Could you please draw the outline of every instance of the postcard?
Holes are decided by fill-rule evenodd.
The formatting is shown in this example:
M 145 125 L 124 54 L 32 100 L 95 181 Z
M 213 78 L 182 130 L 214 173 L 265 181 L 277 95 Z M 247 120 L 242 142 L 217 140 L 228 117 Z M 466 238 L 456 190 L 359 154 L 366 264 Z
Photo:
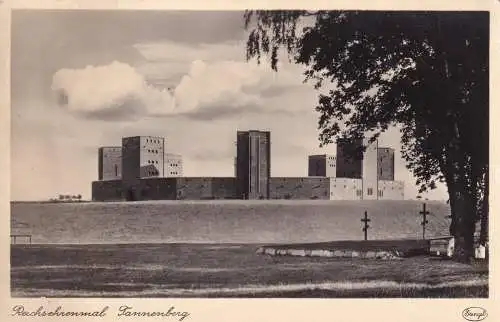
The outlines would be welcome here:
M 498 80 L 498 2 L 457 1 L 440 4 L 413 2 L 268 3 L 264 2 L 165 3 L 161 1 L 1 1 L 2 83 L 2 139 L 4 178 L 2 187 L 4 231 L 3 314 L 9 321 L 70 319 L 204 321 L 482 321 L 496 321 L 493 232 L 496 176 L 494 85 Z

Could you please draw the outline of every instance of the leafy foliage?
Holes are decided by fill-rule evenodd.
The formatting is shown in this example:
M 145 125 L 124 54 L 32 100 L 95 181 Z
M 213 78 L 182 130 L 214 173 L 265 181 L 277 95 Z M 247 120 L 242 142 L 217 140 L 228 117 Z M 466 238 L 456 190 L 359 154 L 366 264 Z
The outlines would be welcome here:
M 313 82 L 316 89 L 322 88 L 325 83 L 334 86 L 326 94 L 320 93 L 316 109 L 320 114 L 318 126 L 320 145 L 326 145 L 340 138 L 354 139 L 370 134 L 371 142 L 391 126 L 398 126 L 401 132 L 403 157 L 416 178 L 420 193 L 435 188 L 437 182 L 447 182 L 453 221 L 449 231 L 457 237 L 470 239 L 472 228 L 481 216 L 487 220 L 487 189 L 489 134 L 488 68 L 489 54 L 489 15 L 485 12 L 383 12 L 358 11 L 246 11 L 245 26 L 251 30 L 247 43 L 247 59 L 255 57 L 260 63 L 262 54 L 266 54 L 273 69 L 278 70 L 278 52 L 282 47 L 289 55 L 289 59 L 306 66 L 305 81 Z M 313 22 L 299 34 L 298 27 L 306 18 Z M 472 246 L 468 245 L 467 253 Z

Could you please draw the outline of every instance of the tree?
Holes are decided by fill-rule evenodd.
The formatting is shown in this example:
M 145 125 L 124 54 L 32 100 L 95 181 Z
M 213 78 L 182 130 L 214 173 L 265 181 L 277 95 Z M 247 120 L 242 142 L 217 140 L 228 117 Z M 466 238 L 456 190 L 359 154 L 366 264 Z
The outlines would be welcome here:
M 82 197 L 81 194 L 78 194 L 76 197 L 77 200 L 80 201 L 81 201 Z
M 436 188 L 436 182 L 446 182 L 452 216 L 450 232 L 455 238 L 454 258 L 461 262 L 469 262 L 473 255 L 474 233 L 477 221 L 481 219 L 481 234 L 483 242 L 487 239 L 488 206 L 489 112 L 488 66 L 489 56 L 489 14 L 485 12 L 380 12 L 358 11 L 247 11 L 244 16 L 246 29 L 250 30 L 247 42 L 247 61 L 255 57 L 259 63 L 264 54 L 273 69 L 277 71 L 280 50 L 287 51 L 289 60 L 305 66 L 305 81 L 311 81 L 319 92 L 317 110 L 320 114 L 318 125 L 320 146 L 327 145 L 338 139 L 353 140 L 368 136 L 371 142 L 391 126 L 397 126 L 401 131 L 402 156 L 417 179 L 420 193 Z M 299 34 L 298 26 L 307 19 L 312 23 Z M 325 83 L 332 87 L 325 92 Z

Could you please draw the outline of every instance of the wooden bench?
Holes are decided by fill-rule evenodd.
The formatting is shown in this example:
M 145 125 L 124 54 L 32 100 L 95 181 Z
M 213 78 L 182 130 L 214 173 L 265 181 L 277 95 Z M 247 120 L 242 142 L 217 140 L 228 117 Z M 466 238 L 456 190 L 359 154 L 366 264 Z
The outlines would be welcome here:
M 16 244 L 17 239 L 22 238 L 26 238 L 28 242 L 28 244 L 31 244 L 32 240 L 32 235 L 30 234 L 11 234 L 10 236 L 11 240 L 11 244 L 14 245 Z

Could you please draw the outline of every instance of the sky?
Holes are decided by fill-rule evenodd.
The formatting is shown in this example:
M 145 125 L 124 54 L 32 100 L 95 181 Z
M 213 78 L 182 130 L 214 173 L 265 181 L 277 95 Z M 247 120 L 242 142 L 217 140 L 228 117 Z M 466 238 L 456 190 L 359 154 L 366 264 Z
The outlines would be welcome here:
M 246 32 L 243 27 L 242 12 L 124 11 L 14 11 L 12 15 L 11 65 L 11 200 L 44 200 L 62 194 L 81 194 L 85 200 L 91 198 L 91 182 L 97 179 L 97 151 L 99 146 L 120 145 L 122 137 L 145 135 L 166 137 L 166 152 L 183 154 L 185 176 L 233 176 L 236 130 L 271 130 L 272 176 L 307 176 L 307 158 L 309 154 L 335 153 L 335 145 L 319 148 L 317 124 L 319 114 L 314 111 L 318 95 L 311 84 L 303 83 L 304 67 L 283 61 L 277 73 L 264 64 L 245 61 Z M 406 168 L 400 154 L 400 134 L 393 127 L 379 139 L 379 146 L 393 147 L 396 151 L 395 179 L 405 181 L 405 198 L 414 199 L 417 194 L 414 178 Z M 437 200 L 447 200 L 446 186 L 441 186 L 422 197 Z

